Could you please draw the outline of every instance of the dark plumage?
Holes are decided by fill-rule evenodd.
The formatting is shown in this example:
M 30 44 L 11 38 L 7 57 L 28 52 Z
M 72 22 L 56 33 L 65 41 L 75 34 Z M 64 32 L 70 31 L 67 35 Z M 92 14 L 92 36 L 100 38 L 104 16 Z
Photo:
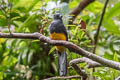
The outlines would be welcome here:
M 58 13 L 56 14 L 54 14 L 54 19 L 51 23 L 49 27 L 50 35 L 51 39 L 58 40 L 68 40 L 68 37 L 67 32 L 62 20 L 62 16 Z M 59 72 L 60 77 L 61 76 L 65 76 L 67 73 L 67 57 L 66 50 L 64 46 L 55 46 L 58 53 L 58 62 L 59 70 L 58 68 Z
M 62 16 L 58 13 L 56 14 L 54 14 L 54 19 L 51 23 L 49 27 L 50 34 L 51 33 L 55 32 L 58 33 L 64 33 L 68 41 L 68 37 L 67 32 L 62 20 Z

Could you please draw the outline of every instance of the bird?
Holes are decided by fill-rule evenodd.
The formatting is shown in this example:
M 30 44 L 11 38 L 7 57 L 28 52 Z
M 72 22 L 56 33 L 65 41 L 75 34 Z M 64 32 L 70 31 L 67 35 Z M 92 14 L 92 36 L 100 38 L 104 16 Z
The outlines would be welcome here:
M 52 40 L 63 40 L 68 41 L 68 36 L 66 28 L 64 25 L 62 18 L 62 15 L 59 13 L 55 13 L 53 17 L 53 21 L 51 23 L 49 27 L 50 37 Z M 66 48 L 63 46 L 55 46 L 56 50 L 58 54 L 58 65 L 59 69 L 58 67 L 59 75 L 62 76 L 66 76 L 67 74 L 67 57 Z

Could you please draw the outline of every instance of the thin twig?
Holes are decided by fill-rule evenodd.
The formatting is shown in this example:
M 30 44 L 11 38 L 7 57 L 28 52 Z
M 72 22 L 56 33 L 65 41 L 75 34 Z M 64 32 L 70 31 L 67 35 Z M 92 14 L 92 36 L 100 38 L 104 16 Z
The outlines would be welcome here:
M 93 52 L 94 54 L 97 46 L 99 34 L 102 23 L 105 12 L 107 5 L 109 1 L 110 0 L 106 0 L 102 13 L 100 19 L 98 26 L 96 36 L 95 34 L 95 39 L 94 43 L 95 47 L 93 48 Z
M 104 3 L 104 7 L 102 11 L 102 12 L 98 26 L 96 34 L 94 38 L 94 44 L 93 53 L 95 54 L 96 49 L 98 41 L 99 34 L 101 25 L 102 25 L 103 18 L 105 13 L 106 8 L 109 0 L 106 0 L 105 5 Z M 95 72 L 95 68 L 93 68 L 93 72 Z

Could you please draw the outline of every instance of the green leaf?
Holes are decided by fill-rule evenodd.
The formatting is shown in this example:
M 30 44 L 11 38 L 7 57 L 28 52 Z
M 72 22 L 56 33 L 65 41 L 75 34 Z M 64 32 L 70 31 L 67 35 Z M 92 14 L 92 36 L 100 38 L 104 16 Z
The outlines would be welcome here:
M 7 24 L 7 23 L 6 19 L 4 15 L 0 15 L 0 26 L 6 26 Z
M 4 74 L 3 76 L 3 72 L 0 72 L 0 80 L 3 80 Z
M 41 0 L 34 0 L 31 4 L 27 11 L 28 13 L 31 9 L 32 11 L 32 8 Z
M 106 29 L 107 30 L 117 35 L 119 35 L 120 33 L 119 27 L 116 25 L 112 19 L 108 19 L 103 21 L 103 25 Z
M 18 9 L 23 12 L 27 12 L 31 5 L 32 8 L 31 4 L 35 3 L 34 2 L 33 0 L 19 0 L 13 7 L 14 9 Z M 23 9 L 20 9 L 21 8 Z
M 10 20 L 13 21 L 14 21 L 20 18 L 20 16 L 16 17 L 14 17 Z
M 111 18 L 120 14 L 120 2 L 117 2 L 114 6 L 114 7 L 109 10 L 106 14 L 106 19 L 107 19 Z
M 94 2 L 87 6 L 86 9 L 94 13 L 98 13 L 101 12 L 102 9 L 104 5 L 100 2 L 98 1 L 94 1 Z
M 118 3 L 116 3 L 113 8 L 110 9 L 106 14 L 103 21 L 103 24 L 106 29 L 107 30 L 117 35 L 120 35 L 120 31 L 118 26 L 115 24 L 114 19 L 112 19 L 113 17 L 119 15 L 120 13 L 120 8 L 119 10 L 120 6 L 120 2 Z
M 23 51 L 22 56 L 22 60 L 24 65 L 28 64 L 27 63 L 27 58 L 28 54 L 27 56 L 28 50 L 28 48 L 27 48 Z
M 85 33 L 83 30 L 79 30 L 77 36 L 80 40 L 82 39 Z
M 28 63 L 30 63 L 32 59 L 34 50 L 30 50 L 30 53 L 28 55 Z
M 111 60 L 113 59 L 113 55 L 110 54 L 106 52 L 104 54 L 104 58 Z
M 113 56 L 113 60 L 119 62 L 118 54 L 115 52 Z
M 40 40 L 32 40 L 32 42 L 40 42 Z
M 50 55 L 55 49 L 55 47 L 52 47 L 49 52 L 48 55 Z
M 24 22 L 22 26 L 21 25 L 18 31 L 19 31 L 19 32 L 23 30 L 24 28 L 28 28 L 30 31 L 31 32 L 35 31 L 35 30 L 37 26 L 37 22 L 36 24 L 35 19 L 39 16 L 35 14 L 34 14 L 30 16 L 24 21 Z
M 69 8 L 71 9 L 76 7 L 76 5 L 80 4 L 76 1 L 74 0 L 73 1 L 69 3 Z

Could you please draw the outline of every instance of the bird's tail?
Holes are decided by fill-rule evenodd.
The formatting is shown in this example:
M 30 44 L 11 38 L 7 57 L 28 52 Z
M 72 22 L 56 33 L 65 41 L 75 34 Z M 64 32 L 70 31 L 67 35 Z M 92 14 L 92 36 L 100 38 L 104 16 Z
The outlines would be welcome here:
M 67 56 L 66 51 L 62 52 L 64 53 L 58 52 L 58 62 L 59 70 L 58 68 L 59 72 L 60 77 L 61 76 L 65 76 L 67 73 Z

